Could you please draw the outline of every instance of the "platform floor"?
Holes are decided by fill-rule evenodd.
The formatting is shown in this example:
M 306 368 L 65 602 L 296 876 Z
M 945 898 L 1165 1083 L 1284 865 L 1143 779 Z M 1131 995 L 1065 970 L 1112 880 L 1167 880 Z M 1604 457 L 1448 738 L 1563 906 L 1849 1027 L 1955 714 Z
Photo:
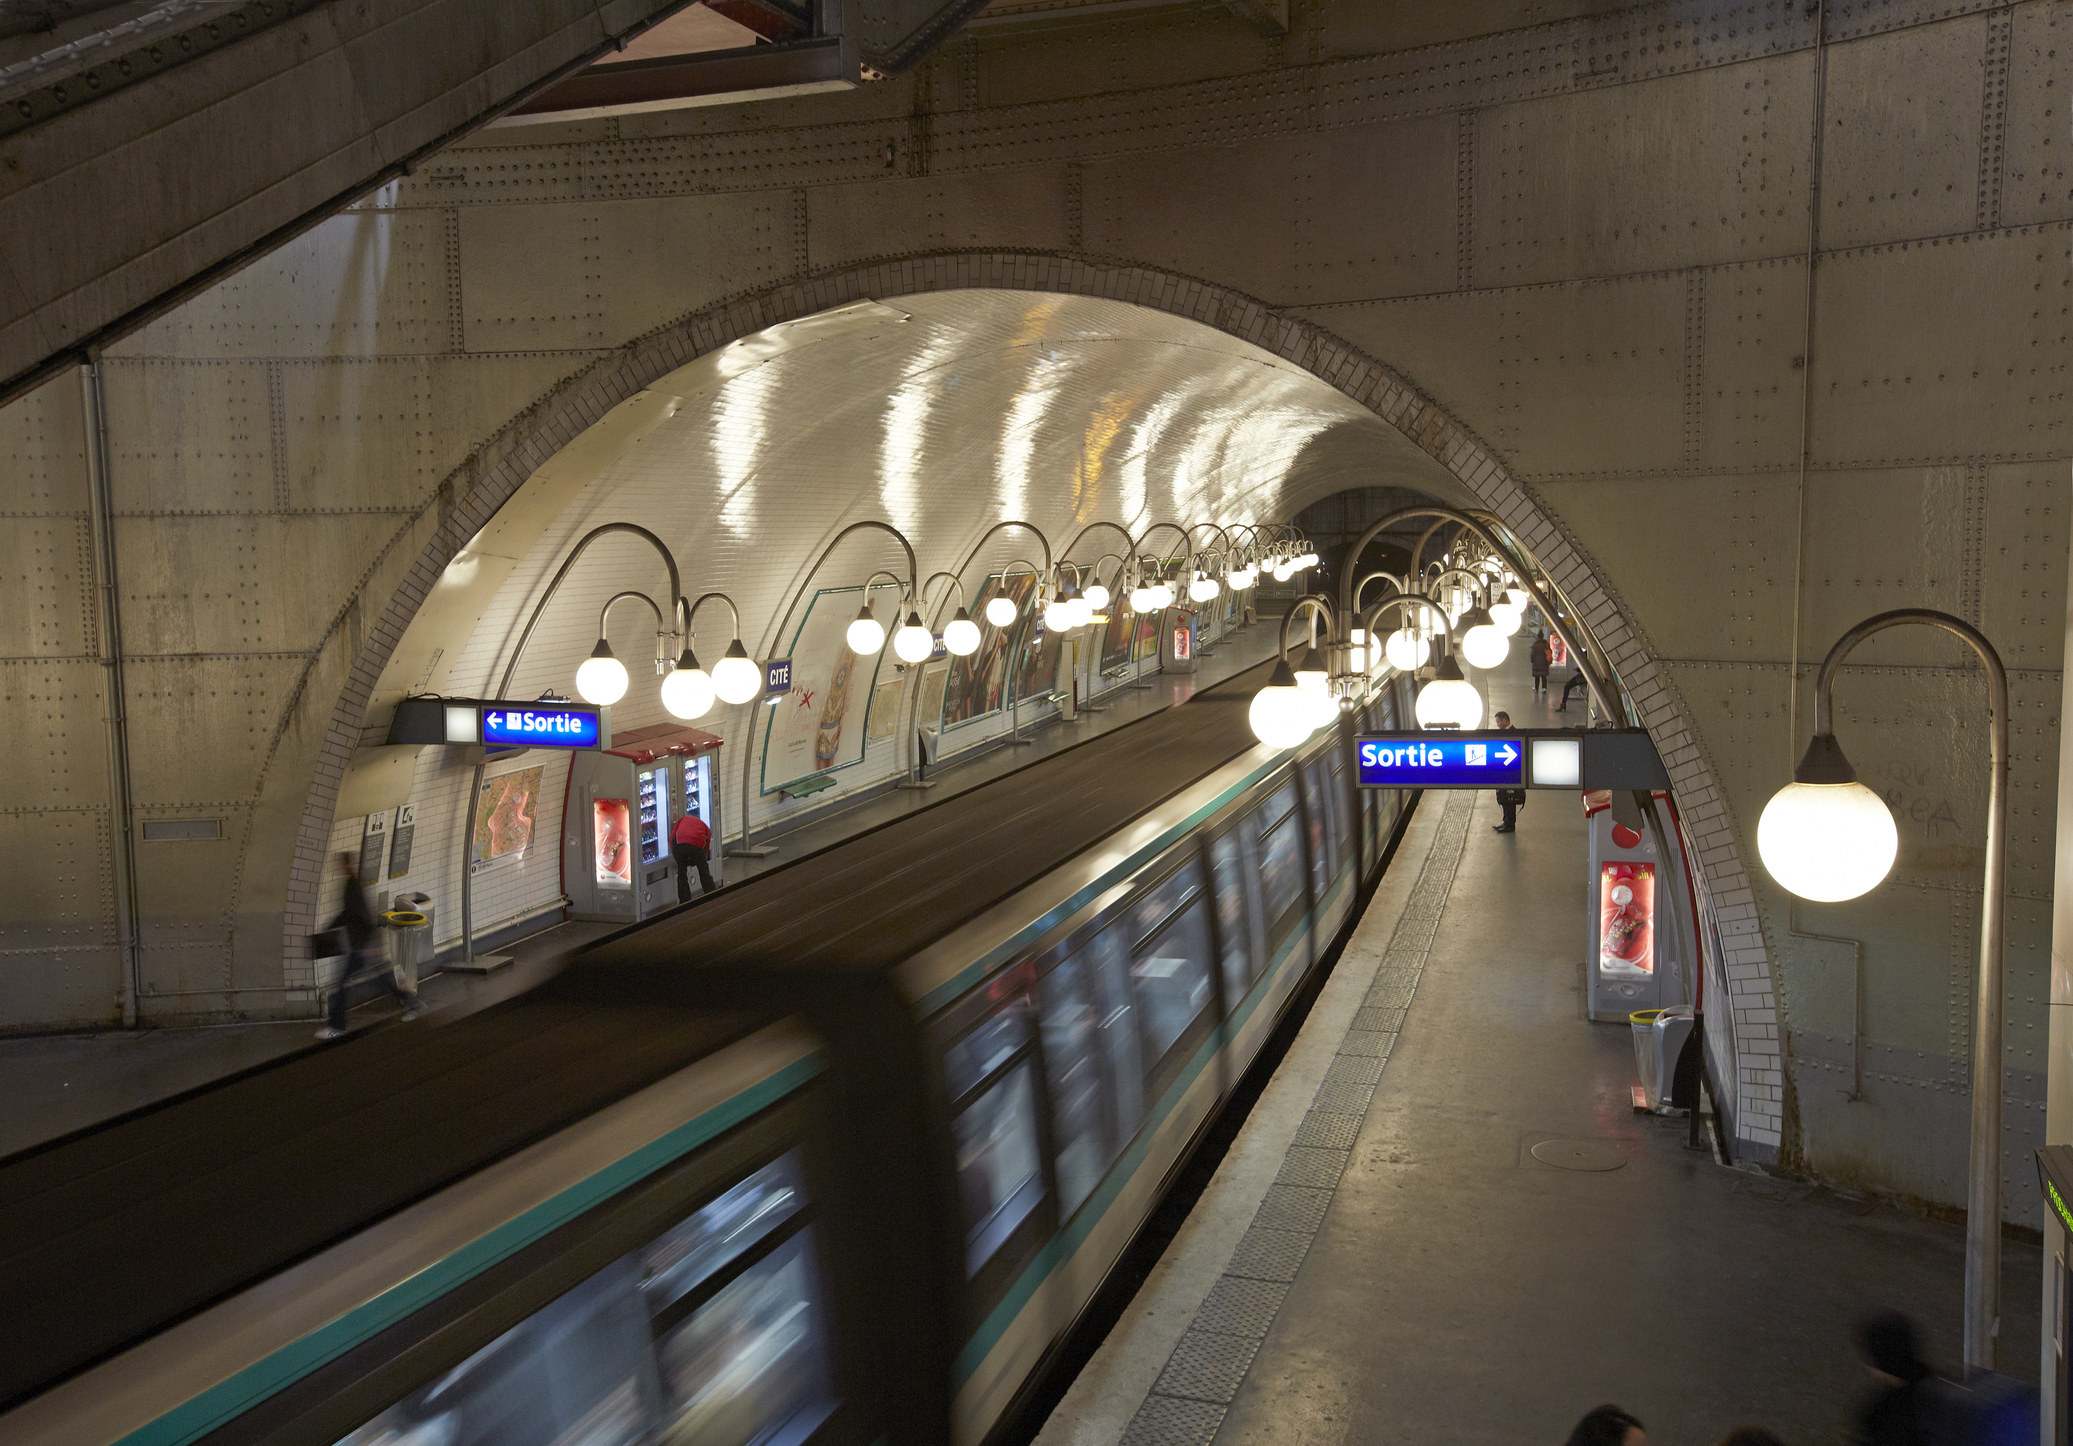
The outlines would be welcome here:
M 1874 1304 L 1903 1308 L 1923 1324 L 1933 1362 L 1956 1363 L 1963 1270 L 1962 1230 L 1890 1207 L 1720 1163 L 1686 1147 L 1687 1122 L 1634 1114 L 1629 1031 L 1584 1018 L 1584 819 L 1573 795 L 1533 793 L 1513 836 L 1492 833 L 1499 812 L 1490 794 L 1429 793 L 1304 1027 L 1170 1249 L 1039 1434 L 1039 1446 L 1199 1446 L 1203 1443 L 1558 1443 L 1591 1406 L 1616 1401 L 1647 1422 L 1650 1446 L 1713 1446 L 1736 1424 L 1766 1424 L 1790 1443 L 1837 1442 L 1867 1380 L 1849 1346 L 1853 1323 Z M 2040 1252 L 2011 1240 L 2006 1248 L 2002 1368 L 2035 1376 Z M 1585 1172 L 1542 1164 L 1531 1148 L 1557 1139 L 1601 1148 L 1615 1168 Z M 1496 693 L 1520 727 L 1571 722 L 1534 702 L 1522 679 L 1501 678 Z
M 0 1039 L 0 1157 L 314 1045 L 315 1019 Z M 1029 763 L 1171 706 L 1267 658 L 1277 646 L 1279 616 L 1240 629 L 1202 653 L 1196 674 L 1149 672 L 1135 685 L 1110 689 L 1074 719 L 1025 723 L 1026 743 L 999 747 L 929 769 L 932 788 L 884 792 L 755 840 L 777 848 L 767 859 L 726 859 L 726 878 L 735 883 L 992 780 Z M 445 971 L 425 980 L 421 996 L 437 1018 L 457 1017 L 519 992 L 559 969 L 569 953 L 621 926 L 571 921 L 484 952 L 512 957 L 512 965 L 488 976 Z M 361 1028 L 398 1012 L 387 999 L 361 1005 L 351 1018 Z

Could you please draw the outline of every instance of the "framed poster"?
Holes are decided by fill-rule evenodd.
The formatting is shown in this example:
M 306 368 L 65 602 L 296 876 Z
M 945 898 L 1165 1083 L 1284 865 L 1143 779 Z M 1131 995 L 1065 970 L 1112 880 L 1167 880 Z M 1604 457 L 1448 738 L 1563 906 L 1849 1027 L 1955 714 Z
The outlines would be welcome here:
M 999 575 L 989 576 L 975 598 L 970 615 L 980 624 L 981 646 L 969 657 L 951 657 L 945 677 L 941 709 L 935 714 L 947 730 L 1000 710 L 1007 703 L 1007 682 L 1013 642 L 1029 625 L 1030 602 L 1035 592 L 1036 576 L 1018 572 L 1004 581 Z M 985 620 L 985 604 L 996 596 L 1008 596 L 1017 604 L 1017 620 L 1003 631 Z
M 788 645 L 792 663 L 791 688 L 769 712 L 762 765 L 761 791 L 767 794 L 786 784 L 859 762 L 864 755 L 866 720 L 883 654 L 859 658 L 847 647 L 846 632 L 861 603 L 862 588 L 817 590 Z
M 906 682 L 903 675 L 879 680 L 873 691 L 867 726 L 867 736 L 870 741 L 882 741 L 892 737 L 900 714 L 901 694 Z
M 1140 615 L 1131 610 L 1126 597 L 1120 597 L 1112 604 L 1108 622 L 1103 630 L 1100 668 L 1104 671 L 1125 666 L 1134 660 L 1156 653 L 1158 615 L 1154 613 Z
M 477 810 L 472 856 L 478 865 L 509 856 L 523 856 L 533 836 L 544 765 L 499 774 L 485 779 Z

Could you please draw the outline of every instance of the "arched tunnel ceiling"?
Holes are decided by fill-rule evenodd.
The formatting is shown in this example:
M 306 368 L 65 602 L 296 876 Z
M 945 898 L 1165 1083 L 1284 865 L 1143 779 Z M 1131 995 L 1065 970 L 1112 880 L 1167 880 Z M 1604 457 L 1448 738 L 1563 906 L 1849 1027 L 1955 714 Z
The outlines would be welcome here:
M 1140 533 L 1153 522 L 1261 522 L 1289 518 L 1311 501 L 1354 486 L 1400 486 L 1457 502 L 1470 501 L 1443 467 L 1370 412 L 1297 366 L 1205 325 L 1120 302 L 1040 293 L 973 290 L 898 297 L 828 312 L 747 337 L 664 378 L 541 469 L 448 572 L 452 581 L 474 580 L 471 605 L 442 610 L 437 592 L 390 664 L 376 705 L 425 688 L 456 694 L 495 692 L 526 614 L 577 538 L 604 521 L 635 521 L 659 533 L 680 559 L 687 595 L 723 588 L 739 602 L 751 651 L 782 652 L 773 630 L 815 556 L 840 527 L 864 517 L 888 520 L 913 539 L 924 573 L 954 566 L 993 522 L 1020 517 L 1038 524 L 1058 549 L 1097 519 Z M 663 592 L 663 573 L 652 552 L 634 538 L 608 537 L 589 550 L 564 585 L 511 682 L 514 696 L 563 687 L 594 639 L 597 608 L 621 587 Z M 854 586 L 874 567 L 899 567 L 897 547 L 868 537 L 846 545 L 815 585 Z M 652 624 L 638 605 L 613 612 L 612 643 L 633 664 L 647 657 Z M 1037 554 L 1033 539 L 1013 532 L 998 537 L 966 578 L 976 585 L 986 565 Z M 701 653 L 726 645 L 724 615 L 704 613 L 698 629 Z M 1087 562 L 1120 545 L 1114 533 L 1092 534 L 1074 556 Z M 653 691 L 636 687 L 627 708 Z

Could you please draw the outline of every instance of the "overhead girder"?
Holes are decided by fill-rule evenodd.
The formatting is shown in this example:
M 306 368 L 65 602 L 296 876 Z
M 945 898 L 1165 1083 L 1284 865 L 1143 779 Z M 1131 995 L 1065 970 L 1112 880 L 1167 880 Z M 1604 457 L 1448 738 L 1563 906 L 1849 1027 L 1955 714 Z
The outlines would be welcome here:
M 0 98 L 0 402 L 11 400 L 331 215 L 404 176 L 461 137 L 551 90 L 680 10 L 688 0 L 248 0 L 242 4 L 159 8 L 116 26 L 53 37 L 45 53 L 8 67 Z M 853 84 L 858 59 L 884 72 L 906 69 L 949 33 L 981 0 L 897 0 L 858 8 L 843 45 Z M 806 63 L 824 70 L 833 37 L 812 36 Z M 91 13 L 91 5 L 54 6 L 54 19 Z

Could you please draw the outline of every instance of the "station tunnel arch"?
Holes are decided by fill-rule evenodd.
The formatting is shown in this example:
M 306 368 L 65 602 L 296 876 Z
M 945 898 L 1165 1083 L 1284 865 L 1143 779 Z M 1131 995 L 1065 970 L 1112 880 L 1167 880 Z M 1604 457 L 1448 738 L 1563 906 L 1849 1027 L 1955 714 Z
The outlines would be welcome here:
M 1737 1008 L 1771 1008 L 1770 966 L 1726 801 L 1684 708 L 1619 601 L 1568 533 L 1483 444 L 1400 374 L 1322 329 L 1227 289 L 1170 273 L 1027 253 L 952 253 L 850 269 L 709 307 L 648 335 L 526 409 L 455 475 L 436 534 L 364 634 L 348 687 L 334 704 L 301 818 L 283 923 L 284 951 L 292 961 L 318 918 L 323 859 L 339 846 L 338 794 L 358 752 L 381 742 L 393 702 L 412 692 L 488 693 L 538 589 L 575 539 L 604 520 L 640 521 L 661 531 L 683 565 L 686 595 L 724 587 L 741 604 L 743 641 L 758 658 L 773 652 L 777 622 L 823 544 L 847 523 L 871 516 L 909 531 L 929 572 L 953 566 L 994 521 L 1026 516 L 1061 547 L 1088 522 L 1281 520 L 1338 491 L 1385 484 L 1495 514 L 1562 588 L 1593 631 L 1669 769 L 1727 957 L 1745 976 Z M 584 557 L 513 680 L 514 696 L 563 687 L 595 638 L 598 605 L 620 586 L 663 590 L 655 557 L 609 538 Z M 611 633 L 642 697 L 645 615 L 616 612 Z M 817 588 L 856 582 L 894 557 L 865 546 Z M 701 614 L 696 645 L 703 659 L 727 645 L 718 611 Z M 975 561 L 972 576 L 1031 545 L 1009 533 Z M 723 789 L 732 793 L 742 770 L 723 760 Z

